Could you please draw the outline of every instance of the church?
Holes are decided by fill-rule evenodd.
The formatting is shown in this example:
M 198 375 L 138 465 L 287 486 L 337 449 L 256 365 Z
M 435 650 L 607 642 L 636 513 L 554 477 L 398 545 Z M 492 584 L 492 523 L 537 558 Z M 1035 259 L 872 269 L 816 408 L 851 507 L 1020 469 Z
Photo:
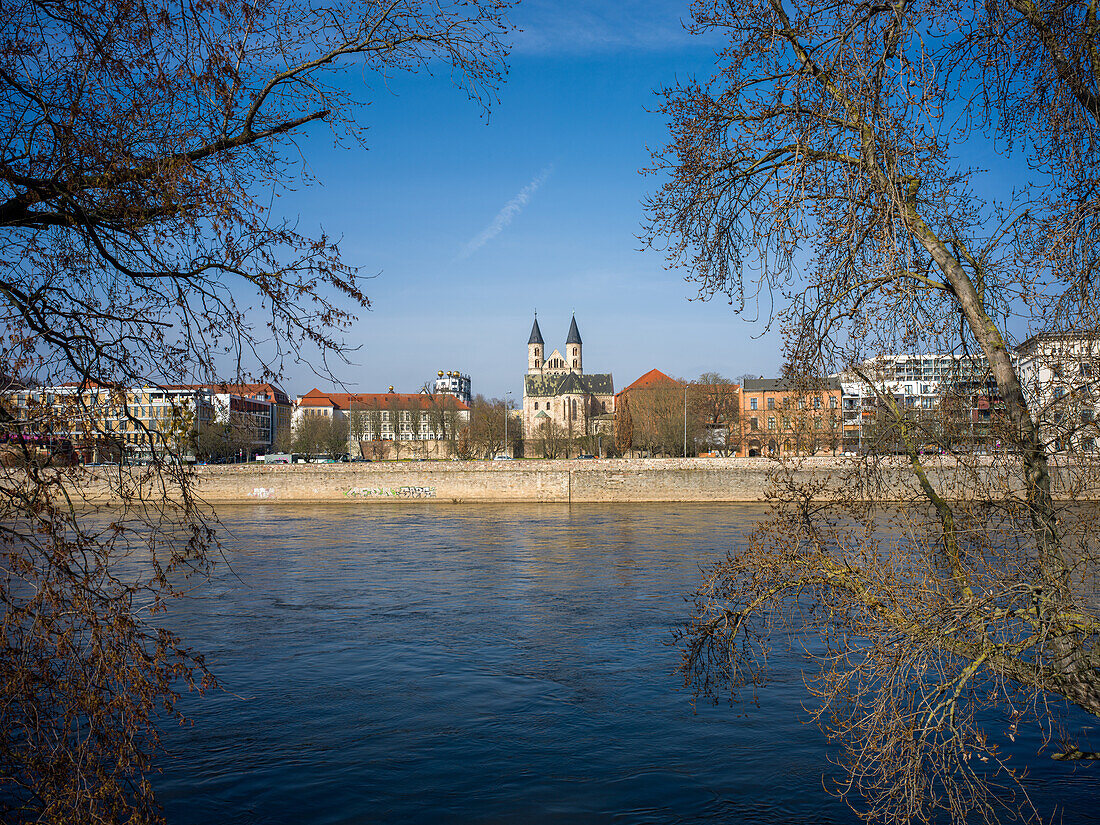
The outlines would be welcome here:
M 574 438 L 592 434 L 609 421 L 614 412 L 615 397 L 612 375 L 608 373 L 583 373 L 583 345 L 575 317 L 571 321 L 563 352 L 556 348 L 545 358 L 545 344 L 536 315 L 528 341 L 528 370 L 524 381 L 523 415 L 524 434 L 526 439 L 538 439 L 544 427 L 555 423 L 566 437 Z

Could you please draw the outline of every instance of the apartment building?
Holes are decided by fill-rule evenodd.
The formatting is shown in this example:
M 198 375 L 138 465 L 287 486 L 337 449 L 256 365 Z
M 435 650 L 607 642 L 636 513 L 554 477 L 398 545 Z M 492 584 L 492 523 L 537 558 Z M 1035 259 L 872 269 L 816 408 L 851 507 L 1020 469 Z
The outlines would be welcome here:
M 839 450 L 842 441 L 841 408 L 842 390 L 839 382 L 831 377 L 810 382 L 794 382 L 786 379 L 762 378 L 744 380 L 741 389 L 741 443 L 737 455 L 742 457 L 777 456 L 790 454 L 809 455 L 825 452 L 833 453 Z
M 1000 448 L 1002 439 L 998 436 L 998 412 L 1004 408 L 984 357 L 936 354 L 891 354 L 869 360 L 838 375 L 842 390 L 844 451 L 863 453 L 904 453 L 907 447 L 892 408 L 901 413 L 905 422 L 908 441 L 919 449 L 936 450 L 951 448 L 981 451 Z
M 1100 411 L 1100 334 L 1091 331 L 1044 333 L 1030 337 L 1019 345 L 1015 351 L 1022 387 L 1042 439 L 1055 452 L 1095 452 L 1100 444 L 1097 417 Z
M 155 385 L 133 388 L 68 383 L 53 387 L 19 388 L 5 393 L 3 401 L 22 430 L 69 437 L 81 458 L 87 462 L 149 459 L 169 453 L 193 461 L 200 443 L 212 446 L 207 436 L 217 434 L 243 456 L 269 449 L 277 437 L 280 394 L 287 409 L 286 395 L 270 385 Z M 264 393 L 277 400 L 265 400 Z M 248 388 L 250 395 L 240 394 Z
M 395 393 L 392 387 L 385 393 L 342 393 L 324 392 L 316 388 L 296 399 L 292 425 L 295 430 L 307 419 L 319 417 L 345 423 L 348 429 L 349 452 L 359 455 L 361 442 L 438 442 L 455 438 L 462 427 L 469 423 L 470 409 L 466 403 L 449 393 L 434 395 L 426 393 Z

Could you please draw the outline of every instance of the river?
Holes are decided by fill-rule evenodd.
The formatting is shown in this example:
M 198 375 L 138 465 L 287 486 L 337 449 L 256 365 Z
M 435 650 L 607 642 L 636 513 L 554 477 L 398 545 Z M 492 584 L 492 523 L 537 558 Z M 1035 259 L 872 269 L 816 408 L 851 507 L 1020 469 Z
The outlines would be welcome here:
M 700 568 L 738 544 L 764 509 L 755 505 L 406 505 L 254 506 L 222 509 L 227 559 L 195 598 L 178 601 L 167 621 L 196 649 L 205 652 L 222 689 L 181 701 L 192 725 L 164 729 L 163 773 L 153 780 L 171 825 L 226 823 L 521 823 L 647 822 L 856 823 L 857 816 L 828 790 L 839 775 L 828 758 L 836 754 L 808 719 L 798 656 L 778 654 L 759 708 L 692 703 L 674 672 L 678 656 L 669 632 L 688 612 L 683 597 L 699 582 Z M 1033 763 L 1027 790 L 1040 809 L 1078 822 L 1100 802 L 1091 766 L 1072 768 L 1033 757 L 1038 742 L 1022 737 L 1015 748 Z

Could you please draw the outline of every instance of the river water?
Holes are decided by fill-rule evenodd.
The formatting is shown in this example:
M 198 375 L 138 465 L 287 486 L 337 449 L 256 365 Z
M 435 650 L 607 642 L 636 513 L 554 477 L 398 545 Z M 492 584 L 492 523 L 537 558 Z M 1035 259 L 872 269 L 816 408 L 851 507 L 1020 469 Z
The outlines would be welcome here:
M 222 689 L 182 700 L 192 725 L 166 728 L 163 773 L 154 781 L 171 825 L 226 823 L 521 823 L 650 822 L 855 823 L 858 817 L 828 790 L 839 776 L 829 759 L 836 754 L 807 719 L 800 658 L 778 655 L 759 708 L 692 703 L 673 671 L 678 658 L 669 630 L 688 614 L 683 597 L 699 582 L 700 568 L 738 544 L 763 510 L 755 505 L 405 505 L 223 508 L 227 562 L 195 598 L 178 602 L 168 620 L 196 650 L 205 651 Z M 1092 766 L 1075 769 L 1033 757 L 1038 742 L 1022 738 L 1015 747 L 1033 765 L 1027 789 L 1042 811 L 1083 822 L 1100 803 Z

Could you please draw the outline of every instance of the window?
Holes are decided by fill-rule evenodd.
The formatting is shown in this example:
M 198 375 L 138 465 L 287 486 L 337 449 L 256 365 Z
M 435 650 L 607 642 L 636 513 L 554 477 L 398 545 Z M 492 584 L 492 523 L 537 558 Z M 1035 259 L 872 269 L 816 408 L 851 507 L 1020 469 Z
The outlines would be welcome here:
M 822 430 L 822 422 L 820 418 L 814 418 L 814 430 Z
M 803 398 L 799 398 L 797 402 L 797 406 L 799 410 L 801 410 L 805 408 L 805 401 Z
M 768 419 L 768 429 L 774 430 L 776 426 L 776 420 L 774 416 L 770 416 Z
M 813 406 L 815 410 L 819 410 L 822 406 L 820 397 L 815 397 L 813 401 Z
M 775 398 L 767 398 L 767 407 L 770 411 L 775 409 Z
M 782 416 L 782 426 L 784 430 L 790 429 L 790 419 L 786 416 Z
M 750 429 L 753 431 L 757 431 L 759 428 L 759 419 L 753 416 L 750 420 Z
M 758 399 L 754 397 L 750 399 L 750 409 L 754 411 L 758 409 Z

